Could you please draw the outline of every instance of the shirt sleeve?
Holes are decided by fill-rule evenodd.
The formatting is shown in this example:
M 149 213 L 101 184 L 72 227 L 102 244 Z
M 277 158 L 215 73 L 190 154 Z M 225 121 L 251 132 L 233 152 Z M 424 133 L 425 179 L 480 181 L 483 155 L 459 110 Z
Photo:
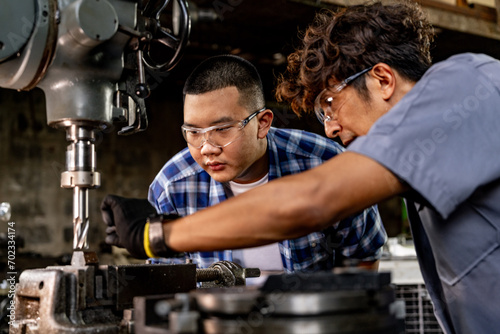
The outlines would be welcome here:
M 165 214 L 178 214 L 173 205 L 169 193 L 157 179 L 155 179 L 149 188 L 148 197 L 149 202 L 154 206 L 157 212 Z
M 372 158 L 390 170 L 408 184 L 429 202 L 445 219 L 479 187 L 500 178 L 500 160 L 498 156 L 500 149 L 500 62 L 485 55 L 463 54 L 434 65 L 403 99 L 376 122 L 368 134 L 355 140 L 348 149 Z
M 172 179 L 177 175 L 179 168 L 177 165 L 185 162 L 180 157 L 176 156 L 168 162 L 164 166 L 157 175 L 149 187 L 148 196 L 149 201 L 156 209 L 158 213 L 182 215 L 177 209 L 175 203 L 175 196 L 179 194 L 173 193 L 174 186 Z
M 361 213 L 347 218 L 339 222 L 335 228 L 342 238 L 336 238 L 341 240 L 340 250 L 343 256 L 347 258 L 353 258 L 360 259 L 364 261 L 373 261 L 379 259 L 382 253 L 382 247 L 387 240 L 387 235 L 382 223 L 378 210 L 376 206 L 372 206 Z

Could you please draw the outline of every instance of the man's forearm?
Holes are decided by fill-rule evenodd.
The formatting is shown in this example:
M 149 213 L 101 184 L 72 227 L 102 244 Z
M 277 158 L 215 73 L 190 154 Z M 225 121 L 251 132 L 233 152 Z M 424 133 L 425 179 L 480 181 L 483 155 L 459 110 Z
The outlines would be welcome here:
M 242 248 L 262 245 L 281 240 L 295 238 L 317 229 L 307 226 L 307 222 L 311 223 L 318 220 L 306 208 L 310 206 L 306 199 L 293 198 L 288 195 L 284 196 L 279 193 L 284 185 L 288 194 L 299 191 L 298 185 L 288 184 L 275 184 L 274 180 L 269 184 L 232 198 L 212 207 L 204 209 L 192 215 L 180 219 L 170 224 L 164 224 L 166 243 L 173 249 L 179 251 L 205 251 Z
M 335 222 L 387 198 L 400 193 L 405 190 L 402 184 L 386 169 L 374 161 L 358 154 L 348 152 L 335 157 L 321 166 L 305 172 L 276 180 L 219 204 L 173 222 L 164 224 L 165 237 L 167 245 L 176 251 L 202 251 L 230 249 L 258 246 L 281 240 L 296 238 L 325 228 Z

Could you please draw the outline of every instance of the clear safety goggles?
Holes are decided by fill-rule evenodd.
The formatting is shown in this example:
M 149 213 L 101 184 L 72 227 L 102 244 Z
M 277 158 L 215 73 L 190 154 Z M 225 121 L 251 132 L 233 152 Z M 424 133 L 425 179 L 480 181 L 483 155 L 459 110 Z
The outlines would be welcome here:
M 319 93 L 315 100 L 314 110 L 319 121 L 323 124 L 332 120 L 333 118 L 333 112 L 337 109 L 331 105 L 334 99 L 333 96 L 341 91 L 349 84 L 364 74 L 371 70 L 374 66 L 371 66 L 347 78 L 338 84 L 331 87 L 326 87 L 323 91 Z
M 189 145 L 195 148 L 200 148 L 207 142 L 216 147 L 221 148 L 225 147 L 232 143 L 242 136 L 244 127 L 258 114 L 266 109 L 265 106 L 251 114 L 246 118 L 240 121 L 235 121 L 205 128 L 196 128 L 183 125 L 181 126 L 183 137 Z

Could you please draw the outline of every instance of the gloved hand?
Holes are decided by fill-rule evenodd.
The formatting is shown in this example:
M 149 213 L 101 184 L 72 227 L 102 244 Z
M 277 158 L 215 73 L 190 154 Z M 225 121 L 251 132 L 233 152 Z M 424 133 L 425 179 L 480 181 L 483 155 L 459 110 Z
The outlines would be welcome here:
M 169 252 L 166 245 L 159 251 L 152 253 L 149 243 L 149 230 L 145 228 L 148 222 L 148 218 L 156 215 L 156 211 L 146 199 L 127 198 L 114 195 L 107 195 L 103 200 L 101 204 L 101 212 L 103 220 L 107 224 L 105 242 L 108 244 L 126 248 L 131 255 L 139 259 L 145 259 L 151 257 L 151 255 L 168 257 L 173 252 Z M 164 244 L 163 234 L 160 241 L 157 234 L 155 243 L 158 245 L 158 240 Z M 170 215 L 166 217 L 170 220 L 177 218 L 177 216 Z

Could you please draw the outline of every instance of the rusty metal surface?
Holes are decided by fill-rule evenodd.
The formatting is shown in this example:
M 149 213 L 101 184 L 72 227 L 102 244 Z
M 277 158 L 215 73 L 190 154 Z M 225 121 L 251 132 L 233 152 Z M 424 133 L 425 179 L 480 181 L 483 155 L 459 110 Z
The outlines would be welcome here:
M 21 274 L 15 297 L 15 310 L 16 320 L 11 322 L 10 333 L 14 334 L 29 333 L 74 333 L 87 334 L 97 333 L 110 334 L 121 333 L 115 323 L 119 318 L 108 309 L 103 308 L 90 309 L 97 320 L 107 319 L 104 323 L 94 324 L 85 323 L 83 313 L 77 311 L 76 291 L 77 287 L 75 276 L 61 270 L 45 269 L 26 270 Z

